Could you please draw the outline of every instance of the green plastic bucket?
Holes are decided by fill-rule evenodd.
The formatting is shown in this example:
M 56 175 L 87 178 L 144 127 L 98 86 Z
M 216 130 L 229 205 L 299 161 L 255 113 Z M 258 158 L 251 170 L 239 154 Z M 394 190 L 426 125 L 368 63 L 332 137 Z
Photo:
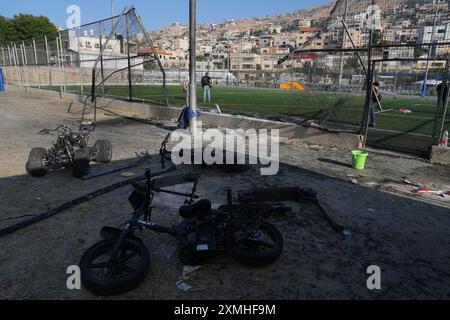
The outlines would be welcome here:
M 354 169 L 360 170 L 364 170 L 365 168 L 367 158 L 369 154 L 367 153 L 369 152 L 358 150 L 354 150 L 356 151 L 352 151 L 353 159 L 353 163 L 352 165 Z

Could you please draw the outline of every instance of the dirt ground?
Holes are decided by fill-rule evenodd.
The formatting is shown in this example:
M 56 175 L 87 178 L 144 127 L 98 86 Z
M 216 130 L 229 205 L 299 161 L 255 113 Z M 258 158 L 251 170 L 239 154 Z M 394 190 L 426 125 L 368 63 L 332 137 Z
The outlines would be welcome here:
M 413 187 L 402 183 L 402 177 L 430 184 L 437 188 L 450 190 L 450 168 L 431 164 L 419 159 L 371 150 L 367 169 L 358 173 L 350 167 L 351 157 L 349 151 L 308 145 L 292 140 L 283 142 L 280 149 L 282 160 L 279 175 L 271 177 L 261 177 L 257 169 L 237 174 L 227 174 L 191 168 L 181 168 L 203 174 L 197 193 L 203 198 L 209 198 L 215 206 L 225 203 L 225 192 L 229 186 L 235 191 L 251 187 L 290 186 L 310 187 L 318 190 L 320 199 L 335 221 L 351 230 L 352 236 L 346 238 L 332 230 L 316 208 L 306 204 L 288 203 L 293 209 L 292 213 L 271 217 L 270 221 L 279 227 L 285 239 L 285 250 L 280 260 L 267 268 L 253 269 L 243 267 L 226 257 L 219 257 L 204 265 L 188 283 L 194 288 L 186 294 L 175 286 L 181 275 L 182 266 L 177 257 L 175 241 L 168 236 L 147 232 L 140 235 L 152 254 L 151 272 L 145 282 L 134 291 L 114 298 L 125 299 L 414 299 L 450 299 L 450 198 L 412 194 Z M 66 288 L 66 270 L 69 265 L 76 265 L 84 252 L 99 239 L 99 231 L 104 226 L 119 226 L 128 219 L 132 209 L 126 201 L 132 187 L 125 187 L 0 239 L 0 299 L 99 299 L 85 290 L 71 291 Z M 40 180 L 26 176 L 25 167 L 29 150 L 36 146 L 49 146 L 54 138 L 35 134 L 45 127 L 55 127 L 59 124 L 76 125 L 80 117 L 80 105 L 61 100 L 51 100 L 9 93 L 0 95 L 0 228 L 19 221 L 21 216 L 35 214 L 125 178 L 119 173 L 89 181 L 75 180 L 68 170 L 55 171 Z M 104 138 L 110 139 L 114 146 L 114 166 L 133 158 L 136 152 L 147 151 L 155 155 L 167 131 L 161 123 L 146 124 L 102 114 L 100 123 L 91 141 Z M 184 200 L 168 195 L 157 195 L 155 204 L 154 221 L 170 225 L 181 221 L 176 212 Z M 382 270 L 382 290 L 368 291 L 366 269 L 377 264 Z M 144 166 L 129 170 L 136 174 L 143 174 Z M 158 157 L 153 157 L 151 168 L 158 169 Z M 188 189 L 178 186 L 179 191 Z

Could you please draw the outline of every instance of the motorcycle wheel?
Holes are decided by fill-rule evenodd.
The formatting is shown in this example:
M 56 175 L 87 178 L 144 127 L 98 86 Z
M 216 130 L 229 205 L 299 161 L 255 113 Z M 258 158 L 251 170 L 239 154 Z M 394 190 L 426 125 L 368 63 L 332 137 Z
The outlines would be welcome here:
M 117 239 L 110 239 L 99 242 L 89 249 L 83 256 L 80 262 L 81 276 L 82 284 L 91 292 L 97 295 L 104 296 L 110 296 L 131 291 L 144 281 L 148 274 L 150 267 L 150 256 L 146 247 L 141 243 L 125 239 L 116 262 L 110 262 L 112 252 L 117 242 Z
M 247 233 L 241 229 L 237 228 L 229 231 L 226 241 L 227 252 L 239 263 L 252 267 L 262 267 L 270 265 L 279 259 L 283 251 L 284 243 L 282 235 L 278 229 L 273 225 L 262 221 L 259 227 L 259 239 L 251 239 Z
M 111 162 L 112 158 L 112 154 L 113 152 L 111 143 L 107 140 L 99 140 L 94 144 L 94 149 L 97 150 L 94 161 L 96 162 L 100 162 L 105 163 Z
M 43 161 L 43 160 L 47 153 L 47 150 L 43 148 L 34 148 L 30 151 L 29 158 L 29 159 L 26 165 L 26 169 L 28 174 L 33 177 L 42 177 L 46 175 L 48 171 L 46 167 L 44 166 Z
M 73 166 L 72 165 L 73 175 L 74 177 L 79 179 L 85 176 L 89 175 L 90 167 L 89 169 L 90 162 L 89 155 L 89 151 L 86 149 L 80 149 L 75 152 Z

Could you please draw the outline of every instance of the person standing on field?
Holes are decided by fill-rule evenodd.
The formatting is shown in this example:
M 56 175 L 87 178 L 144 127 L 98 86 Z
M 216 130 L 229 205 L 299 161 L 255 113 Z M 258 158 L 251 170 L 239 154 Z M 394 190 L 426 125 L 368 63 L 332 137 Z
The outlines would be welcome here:
M 204 95 L 204 102 L 207 102 L 207 98 L 209 103 L 210 101 L 211 103 L 211 98 L 212 80 L 210 76 L 209 78 L 209 73 L 206 73 L 204 77 L 203 77 L 201 81 L 203 89 Z
M 436 90 L 438 99 L 438 108 L 440 108 L 442 103 L 445 102 L 448 96 L 449 86 L 449 80 L 447 79 L 444 83 L 444 81 L 440 84 L 438 85 Z
M 372 100 L 370 106 L 370 127 L 376 127 L 376 115 L 375 110 L 378 106 L 378 101 L 381 101 L 382 97 L 381 94 L 380 83 L 378 82 L 374 82 L 373 85 L 373 89 Z

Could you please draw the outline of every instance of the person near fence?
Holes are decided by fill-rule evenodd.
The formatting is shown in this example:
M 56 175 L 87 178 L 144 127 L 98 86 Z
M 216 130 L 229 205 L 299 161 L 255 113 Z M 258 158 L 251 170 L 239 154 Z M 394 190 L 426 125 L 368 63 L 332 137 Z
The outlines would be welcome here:
M 373 89 L 372 100 L 370 106 L 370 127 L 376 127 L 376 113 L 375 111 L 378 105 L 378 101 L 381 101 L 382 98 L 380 84 L 379 82 L 374 82 L 373 85 Z
M 212 81 L 211 76 L 210 78 L 209 73 L 206 73 L 204 77 L 203 77 L 201 81 L 203 89 L 204 95 L 204 102 L 207 102 L 207 98 L 209 103 L 210 101 L 211 103 L 211 97 Z
M 444 81 L 440 84 L 437 86 L 436 91 L 438 99 L 438 108 L 440 108 L 443 101 L 445 104 L 445 100 L 448 96 L 449 86 L 449 80 L 447 79 L 444 84 Z

